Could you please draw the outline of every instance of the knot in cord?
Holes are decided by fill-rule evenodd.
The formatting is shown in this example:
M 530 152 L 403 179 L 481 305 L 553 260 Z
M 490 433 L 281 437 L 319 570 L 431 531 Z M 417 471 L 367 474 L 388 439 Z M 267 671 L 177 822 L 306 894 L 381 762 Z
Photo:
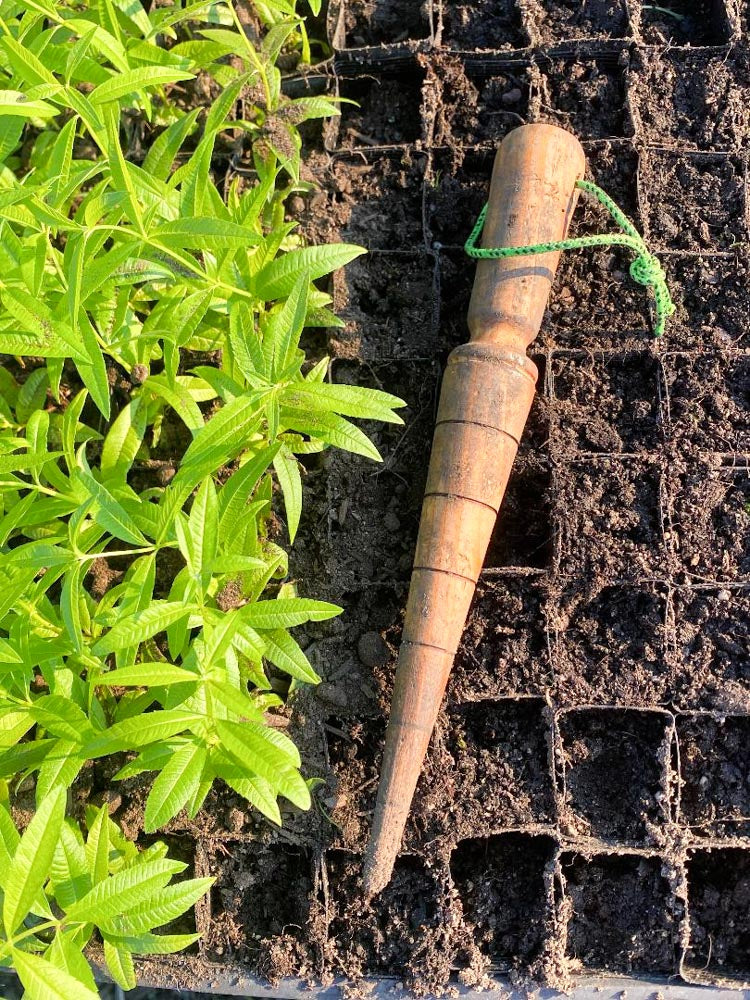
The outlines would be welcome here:
M 634 251 L 637 255 L 630 265 L 629 273 L 634 281 L 653 290 L 655 308 L 654 335 L 658 338 L 663 334 L 667 318 L 676 311 L 666 281 L 666 274 L 659 259 L 649 251 L 644 239 L 620 208 L 601 188 L 589 181 L 578 180 L 576 186 L 596 198 L 608 211 L 624 233 L 601 234 L 517 247 L 484 248 L 476 246 L 483 228 L 488 205 L 484 206 L 465 245 L 465 252 L 471 257 L 477 259 L 498 259 L 515 256 L 585 248 L 589 247 L 619 245 Z
M 655 326 L 656 336 L 660 336 L 663 331 L 667 317 L 673 314 L 676 308 L 672 300 L 666 281 L 666 276 L 663 266 L 657 257 L 645 250 L 635 258 L 630 265 L 629 272 L 632 279 L 638 283 L 652 289 L 656 306 L 657 320 Z
M 657 257 L 649 252 L 645 252 L 636 257 L 632 262 L 629 269 L 630 276 L 637 282 L 645 286 L 654 286 L 660 282 L 665 282 L 666 276 L 662 266 Z

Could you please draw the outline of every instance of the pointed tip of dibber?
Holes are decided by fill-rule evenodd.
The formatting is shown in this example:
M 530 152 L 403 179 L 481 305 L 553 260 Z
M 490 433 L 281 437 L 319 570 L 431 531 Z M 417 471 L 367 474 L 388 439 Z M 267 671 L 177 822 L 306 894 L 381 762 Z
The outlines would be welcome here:
M 383 891 L 391 879 L 405 821 L 405 815 L 402 824 L 399 818 L 393 826 L 384 820 L 391 810 L 388 803 L 383 800 L 383 789 L 379 789 L 379 798 L 376 808 L 369 840 L 363 861 L 362 874 L 362 883 L 365 899 L 369 901 Z M 394 829 L 397 833 L 398 841 L 393 838 Z
M 366 901 L 369 901 L 381 893 L 390 881 L 393 865 L 389 868 L 382 863 L 373 853 L 373 845 L 371 841 L 364 859 L 362 878 L 363 890 Z

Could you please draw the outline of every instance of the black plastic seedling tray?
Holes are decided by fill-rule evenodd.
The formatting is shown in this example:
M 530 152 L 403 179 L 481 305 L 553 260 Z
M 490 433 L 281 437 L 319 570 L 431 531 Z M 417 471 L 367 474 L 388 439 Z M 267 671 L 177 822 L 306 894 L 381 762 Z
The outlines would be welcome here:
M 369 996 L 406 996 L 414 985 L 439 992 L 450 983 L 459 997 L 510 996 L 523 977 L 576 985 L 579 999 L 660 996 L 670 1000 L 731 996 L 750 981 L 750 321 L 747 183 L 750 88 L 747 5 L 729 0 L 591 0 L 485 0 L 414 4 L 407 18 L 397 0 L 343 0 L 329 10 L 331 91 L 355 100 L 309 149 L 310 171 L 320 185 L 305 222 L 311 236 L 360 242 L 373 251 L 336 276 L 332 293 L 345 326 L 310 341 L 311 351 L 333 353 L 335 380 L 383 387 L 407 400 L 406 427 L 372 430 L 385 460 L 377 469 L 342 454 L 308 470 L 311 501 L 293 573 L 312 593 L 328 587 L 347 613 L 332 626 L 313 626 L 302 639 L 324 678 L 320 688 L 300 695 L 293 723 L 310 771 L 326 778 L 315 811 L 272 833 L 232 798 L 215 798 L 205 819 L 169 831 L 199 873 L 219 874 L 210 898 L 199 907 L 200 954 L 141 965 L 141 981 L 240 996 L 333 998 L 354 988 Z M 395 884 L 370 907 L 362 904 L 357 881 L 373 804 L 394 659 L 408 583 L 442 367 L 449 351 L 467 338 L 465 318 L 474 270 L 461 247 L 486 197 L 494 147 L 518 123 L 541 120 L 571 128 L 583 139 L 591 177 L 622 205 L 663 260 L 678 309 L 662 342 L 653 341 L 644 291 L 628 279 L 628 255 L 609 249 L 564 256 L 541 334 L 531 352 L 540 370 L 539 390 L 505 503 L 502 532 L 493 539 L 413 810 Z M 595 206 L 581 203 L 576 232 L 599 232 L 610 223 Z

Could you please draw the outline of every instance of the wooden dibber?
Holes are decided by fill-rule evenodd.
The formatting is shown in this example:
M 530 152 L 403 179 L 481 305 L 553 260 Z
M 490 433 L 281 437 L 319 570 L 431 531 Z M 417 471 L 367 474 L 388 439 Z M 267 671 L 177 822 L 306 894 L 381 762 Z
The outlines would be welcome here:
M 532 404 L 538 372 L 525 351 L 538 335 L 560 252 L 478 261 L 468 316 L 471 341 L 451 352 L 444 376 L 405 619 L 370 844 L 364 861 L 364 887 L 369 896 L 381 891 L 389 882 L 425 755 L 526 420 Z M 523 246 L 564 239 L 577 199 L 576 181 L 583 177 L 586 162 L 581 145 L 572 134 L 552 125 L 532 124 L 516 128 L 502 142 L 496 156 L 482 241 L 484 247 Z

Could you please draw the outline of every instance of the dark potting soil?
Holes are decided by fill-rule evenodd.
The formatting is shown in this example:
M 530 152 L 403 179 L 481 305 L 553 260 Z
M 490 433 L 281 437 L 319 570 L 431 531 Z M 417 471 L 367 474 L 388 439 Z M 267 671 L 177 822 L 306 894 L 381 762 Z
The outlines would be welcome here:
M 722 251 L 730 249 L 743 239 L 745 228 L 744 181 L 745 165 L 738 158 L 697 154 L 689 158 L 659 151 L 651 151 L 641 164 L 648 183 L 643 185 L 646 208 L 646 235 L 656 249 L 700 251 Z
M 348 3 L 346 47 L 415 40 L 421 46 L 341 55 L 332 68 L 343 96 L 355 99 L 306 165 L 303 180 L 320 186 L 289 203 L 307 241 L 349 240 L 374 250 L 336 275 L 331 288 L 344 327 L 304 335 L 312 356 L 333 355 L 333 380 L 382 388 L 405 398 L 404 426 L 367 426 L 385 461 L 378 465 L 338 452 L 305 461 L 307 505 L 290 568 L 301 593 L 332 599 L 346 608 L 341 618 L 295 630 L 323 682 L 295 692 L 284 724 L 300 746 L 307 776 L 322 778 L 306 815 L 283 803 L 284 827 L 276 831 L 220 782 L 194 822 L 178 816 L 167 833 L 184 845 L 196 841 L 194 870 L 220 876 L 195 922 L 206 934 L 193 969 L 206 978 L 220 969 L 327 983 L 336 975 L 392 974 L 414 991 L 443 991 L 452 977 L 479 986 L 492 966 L 562 987 L 590 969 L 649 975 L 682 973 L 690 979 L 750 978 L 747 825 L 750 611 L 748 492 L 750 354 L 744 139 L 749 127 L 747 42 L 717 52 L 663 45 L 720 44 L 729 38 L 722 4 L 668 0 L 679 21 L 650 4 L 612 0 L 443 3 L 440 47 L 429 52 L 426 7 L 413 4 L 409 18 L 389 0 Z M 540 373 L 539 388 L 421 777 L 393 883 L 371 903 L 363 899 L 360 876 L 370 825 L 441 375 L 448 352 L 463 341 L 475 265 L 460 250 L 487 196 L 495 144 L 517 124 L 552 120 L 584 138 L 588 176 L 612 195 L 660 253 L 677 308 L 662 342 L 653 342 L 649 295 L 628 276 L 631 254 L 617 247 L 563 254 L 542 330 L 531 352 Z M 76 807 L 105 796 L 130 833 L 140 834 L 148 778 L 115 784 L 111 769 L 100 765 L 83 775 Z M 612 232 L 616 228 L 599 204 L 582 195 L 572 233 Z M 115 583 L 121 566 L 97 566 L 99 589 Z
M 485 579 L 479 584 L 466 625 L 462 642 L 449 680 L 448 697 L 450 703 L 455 704 L 474 698 L 540 694 L 552 688 L 553 676 L 549 654 L 549 642 L 543 610 L 546 593 L 544 587 L 535 576 L 520 577 L 515 576 L 498 579 Z
M 440 150 L 433 156 L 430 172 L 426 180 L 425 193 L 425 205 L 427 230 L 432 241 L 444 246 L 463 246 L 467 235 L 467 220 L 476 219 L 487 200 L 492 166 L 492 153 L 467 151 L 465 155 L 457 154 L 455 150 Z M 462 253 L 457 259 L 459 264 L 468 260 Z M 455 296 L 445 295 L 449 303 L 455 303 Z
M 591 837 L 619 845 L 646 846 L 665 843 L 665 827 L 669 820 L 667 783 L 668 779 L 670 716 L 664 713 L 606 708 L 574 710 L 561 715 L 559 723 L 564 779 L 564 801 L 560 824 L 569 836 Z
M 642 40 L 650 45 L 701 46 L 722 44 L 729 40 L 729 24 L 722 4 L 717 4 L 709 0 L 670 0 L 665 4 L 635 3 L 639 17 L 639 34 Z
M 290 211 L 296 219 L 303 219 L 300 228 L 307 243 L 348 242 L 364 246 L 368 249 L 390 250 L 415 247 L 421 245 L 423 232 L 422 183 L 427 158 L 407 153 L 388 155 L 359 153 L 348 156 L 317 155 L 307 166 L 309 179 L 318 186 L 307 199 L 299 196 L 290 201 Z
M 384 717 L 344 719 L 332 715 L 324 724 L 329 756 L 329 766 L 334 777 L 332 792 L 326 802 L 337 829 L 334 839 L 335 845 L 354 851 L 365 852 L 369 833 L 369 818 L 374 807 L 377 790 L 377 771 L 376 762 L 382 754 L 386 726 Z
M 730 848 L 707 851 L 696 850 L 690 854 L 687 867 L 689 892 L 688 897 L 690 941 L 686 960 L 697 973 L 710 981 L 715 976 L 731 976 L 733 972 L 743 974 L 747 967 L 748 939 L 746 917 L 750 902 L 750 865 L 746 851 Z
M 581 39 L 622 38 L 629 36 L 629 26 L 625 0 L 539 0 L 519 0 L 519 6 L 523 7 L 526 21 L 530 27 L 534 42 L 546 47 Z
M 346 44 L 350 47 L 391 44 L 428 38 L 430 34 L 430 0 L 403 5 L 396 0 L 345 0 L 345 20 Z
M 349 588 L 372 582 L 409 581 L 426 475 L 417 473 L 423 455 L 429 450 L 436 400 L 436 370 L 433 362 L 396 362 L 373 365 L 339 362 L 333 368 L 339 380 L 398 391 L 410 409 L 404 415 L 405 425 L 372 426 L 368 429 L 384 460 L 379 464 L 364 464 L 359 457 L 342 452 L 332 454 L 328 468 L 329 504 L 327 522 L 320 529 L 329 531 L 331 560 L 337 567 L 337 582 Z
M 343 78 L 340 82 L 340 95 L 347 103 L 342 104 L 337 144 L 339 148 L 349 149 L 361 146 L 386 146 L 412 143 L 421 139 L 421 94 L 420 81 L 414 77 L 402 79 L 380 79 L 374 75 L 355 79 Z
M 678 146 L 683 148 L 731 150 L 740 148 L 750 124 L 750 109 L 746 97 L 749 79 L 748 56 L 744 50 L 737 53 L 730 64 L 724 55 L 711 55 L 683 50 L 661 53 L 641 49 L 633 56 L 629 76 L 629 93 L 637 130 L 645 142 L 656 145 Z
M 632 128 L 626 112 L 624 69 L 615 62 L 566 60 L 541 61 L 540 97 L 537 120 L 548 121 L 573 132 L 581 139 L 601 139 L 616 136 L 632 135 Z
M 459 964 L 472 965 L 477 951 L 497 962 L 512 967 L 521 959 L 528 966 L 541 958 L 546 936 L 545 931 L 552 913 L 551 871 L 555 848 L 554 840 L 549 836 L 517 833 L 504 833 L 484 839 L 475 838 L 459 841 L 450 858 L 450 871 L 460 899 L 464 934 L 461 938 L 457 958 Z
M 575 577 L 550 598 L 545 608 L 551 639 L 555 700 L 559 705 L 612 704 L 631 706 L 668 704 L 674 681 L 674 670 L 667 654 L 667 639 L 670 633 L 667 618 L 667 594 L 661 586 L 652 584 L 596 586 L 591 579 L 582 583 L 580 577 Z M 592 586 L 594 593 L 585 593 Z
M 444 828 L 454 837 L 471 836 L 483 829 L 494 829 L 498 816 L 503 816 L 503 825 L 513 827 L 553 821 L 554 807 L 551 760 L 550 727 L 547 707 L 542 699 L 503 699 L 472 702 L 455 707 L 450 713 L 441 737 L 449 755 L 446 770 L 451 792 L 443 818 Z
M 672 969 L 679 949 L 678 914 L 673 911 L 673 892 L 659 859 L 629 855 L 605 855 L 594 858 L 571 855 L 562 857 L 562 872 L 570 898 L 571 909 L 567 929 L 567 956 L 586 968 L 610 971 L 664 973 Z
M 708 579 L 732 581 L 750 576 L 750 470 L 726 467 L 713 456 L 695 458 L 688 464 L 673 464 L 665 480 L 664 501 L 669 521 L 669 544 L 673 546 L 689 580 L 698 584 Z
M 730 455 L 750 451 L 750 409 L 748 403 L 750 388 L 750 356 L 747 352 L 708 354 L 665 354 L 662 409 L 664 414 L 665 433 L 674 442 L 689 442 L 695 448 Z
M 209 852 L 204 861 L 206 869 L 220 872 L 220 876 L 212 888 L 206 909 L 203 944 L 209 958 L 220 959 L 225 956 L 261 967 L 270 942 L 282 937 L 295 946 L 302 973 L 306 965 L 310 971 L 313 963 L 303 940 L 303 929 L 309 921 L 312 886 L 312 860 L 308 851 L 294 845 L 275 844 L 264 848 L 256 843 L 229 842 Z M 280 898 L 277 887 L 282 884 L 289 888 Z
M 326 917 L 328 936 L 322 960 L 332 973 L 357 978 L 368 972 L 416 976 L 425 990 L 446 980 L 451 968 L 451 951 L 446 947 L 451 919 L 444 878 L 432 872 L 419 857 L 404 854 L 397 862 L 392 880 L 383 893 L 371 900 L 365 899 L 361 887 L 362 856 L 343 851 L 327 851 L 325 862 L 325 879 L 319 895 Z
M 478 0 L 474 3 L 447 3 L 443 5 L 443 20 L 442 43 L 444 47 L 456 50 L 498 50 L 522 48 L 530 43 L 529 36 L 523 25 L 521 12 L 515 0 Z
M 625 353 L 598 355 L 583 352 L 574 354 L 552 354 L 551 390 L 555 401 L 553 408 L 553 442 L 561 455 L 582 452 L 606 453 L 654 451 L 659 443 L 659 405 L 658 386 L 659 370 L 656 358 L 649 358 L 641 353 Z M 597 388 L 596 396 L 592 396 L 591 387 L 595 384 Z
M 554 487 L 556 514 L 560 529 L 557 539 L 557 568 L 565 576 L 595 580 L 603 575 L 618 580 L 664 574 L 667 570 L 660 507 L 661 470 L 656 463 L 624 458 L 598 458 L 585 461 L 579 459 L 560 469 Z
M 431 141 L 433 146 L 474 146 L 483 144 L 494 146 L 512 129 L 526 122 L 529 111 L 530 82 L 538 75 L 533 67 L 521 66 L 487 76 L 467 73 L 459 56 L 433 56 L 428 62 L 422 57 L 426 69 L 425 92 L 425 112 L 431 125 Z
M 358 258 L 334 279 L 334 305 L 345 326 L 329 330 L 328 349 L 332 357 L 373 362 L 403 358 L 404 378 L 409 378 L 409 371 L 414 369 L 407 362 L 420 360 L 422 369 L 433 363 L 437 344 L 436 317 L 433 312 L 436 261 L 430 253 L 409 254 L 397 257 L 372 254 Z M 386 382 L 377 383 L 377 377 L 375 387 L 386 389 Z M 435 367 L 433 380 L 439 375 Z
M 505 568 L 544 569 L 550 566 L 553 556 L 553 538 L 550 528 L 551 494 L 551 471 L 548 463 L 528 455 L 518 456 L 515 466 L 517 473 L 512 484 L 508 484 L 501 508 L 503 523 L 507 530 L 496 528 L 490 540 L 484 563 L 486 570 Z
M 563 255 L 556 279 L 558 292 L 548 305 L 545 339 L 562 347 L 599 350 L 603 348 L 619 350 L 632 346 L 644 348 L 651 338 L 648 302 L 639 286 L 629 276 L 630 255 L 615 247 L 582 252 L 574 251 Z
M 681 818 L 696 835 L 708 837 L 747 836 L 750 826 L 750 719 L 746 716 L 732 716 L 717 718 L 707 714 L 696 714 L 678 718 L 677 730 L 680 746 L 680 774 L 681 778 L 680 809 Z
M 728 257 L 670 255 L 667 265 L 669 280 L 676 306 L 676 311 L 670 323 L 669 342 L 679 349 L 704 348 L 710 350 L 745 347 L 750 326 L 750 302 L 748 302 L 747 289 L 750 282 L 750 262 L 743 255 L 736 253 Z
M 695 589 L 679 588 L 672 597 L 672 612 L 675 623 L 676 659 L 672 698 L 675 704 L 686 709 L 708 708 L 721 714 L 734 712 L 747 713 L 750 709 L 750 595 L 746 589 Z
M 568 348 L 602 349 L 614 348 L 619 351 L 634 343 L 642 348 L 649 339 L 649 304 L 641 289 L 629 276 L 630 254 L 617 246 L 605 248 L 570 252 L 562 255 L 556 282 L 556 294 L 549 300 L 543 335 L 552 344 Z M 587 145 L 587 177 L 607 192 L 638 228 L 642 226 L 638 192 L 638 157 L 631 145 L 620 140 L 603 140 Z M 570 235 L 583 236 L 616 231 L 616 227 L 608 212 L 591 196 L 581 192 Z

